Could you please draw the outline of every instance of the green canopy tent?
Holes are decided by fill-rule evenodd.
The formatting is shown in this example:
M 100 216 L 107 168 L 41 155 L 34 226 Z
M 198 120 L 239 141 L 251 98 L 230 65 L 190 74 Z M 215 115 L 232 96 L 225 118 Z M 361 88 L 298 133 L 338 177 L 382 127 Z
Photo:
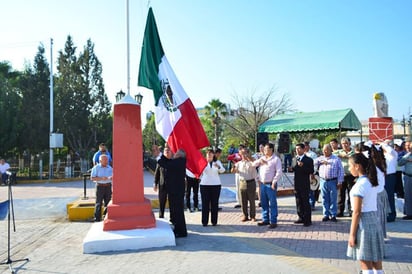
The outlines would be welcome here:
M 359 120 L 351 108 L 347 109 L 313 112 L 301 112 L 290 114 L 286 114 L 278 115 L 268 120 L 259 126 L 258 133 L 280 133 L 284 132 L 293 133 L 297 132 L 320 131 L 342 131 L 362 130 L 362 126 Z

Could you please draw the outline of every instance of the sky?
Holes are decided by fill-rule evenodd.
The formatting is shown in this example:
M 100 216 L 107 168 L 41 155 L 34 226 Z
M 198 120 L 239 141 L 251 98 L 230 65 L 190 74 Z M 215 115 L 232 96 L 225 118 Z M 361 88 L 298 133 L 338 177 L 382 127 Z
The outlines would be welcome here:
M 253 1 L 241 0 L 155 0 L 149 1 L 129 0 L 129 59 L 127 52 L 127 23 L 126 0 L 12 0 L 0 0 L 0 61 L 9 61 L 14 69 L 23 70 L 25 64 L 32 64 L 40 42 L 45 46 L 48 62 L 53 64 L 53 71 L 57 72 L 57 53 L 63 49 L 68 35 L 72 36 L 79 55 L 89 38 L 94 42 L 96 54 L 103 66 L 103 78 L 106 92 L 110 100 L 115 104 L 115 94 L 120 90 L 127 92 L 128 82 L 132 97 L 139 92 L 143 93 L 142 113 L 155 109 L 152 91 L 137 87 L 138 71 L 143 37 L 148 7 L 152 7 L 165 53 L 178 79 L 197 108 L 203 107 L 214 98 L 234 107 L 233 96 L 244 97 L 251 93 L 262 94 L 275 87 L 276 93 L 272 96 L 276 100 L 283 94 L 288 94 L 295 110 L 307 112 L 348 108 L 352 108 L 361 121 L 373 116 L 372 96 L 376 92 L 384 92 L 389 102 L 389 115 L 397 121 L 412 113 L 411 105 L 412 73 L 412 1 L 406 0 L 298 0 L 294 1 L 260 0 Z M 130 63 L 130 79 L 128 75 L 128 59 Z M 53 41 L 52 51 L 50 44 L 51 37 Z

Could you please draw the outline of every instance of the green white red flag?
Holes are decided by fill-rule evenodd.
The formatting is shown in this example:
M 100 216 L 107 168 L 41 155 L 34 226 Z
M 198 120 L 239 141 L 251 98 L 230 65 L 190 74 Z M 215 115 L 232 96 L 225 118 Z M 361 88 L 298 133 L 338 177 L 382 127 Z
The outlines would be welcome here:
M 195 176 L 199 177 L 207 163 L 199 150 L 210 145 L 200 121 L 197 113 L 190 99 L 180 84 L 171 67 L 164 53 L 161 43 L 152 9 L 153 8 L 149 8 L 142 48 L 138 80 L 138 85 L 153 90 L 155 105 L 155 112 L 156 128 L 159 133 L 166 141 L 173 152 L 182 149 L 186 152 L 187 158 L 187 167 Z

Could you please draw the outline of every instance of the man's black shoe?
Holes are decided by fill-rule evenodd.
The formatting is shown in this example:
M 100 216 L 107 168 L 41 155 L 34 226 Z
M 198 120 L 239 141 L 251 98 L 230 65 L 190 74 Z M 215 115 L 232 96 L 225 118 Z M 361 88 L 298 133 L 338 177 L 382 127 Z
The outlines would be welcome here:
M 335 216 L 337 217 L 344 217 L 344 214 L 342 213 L 340 213 Z
M 412 220 L 412 216 L 408 215 L 406 216 L 405 216 L 401 219 L 406 220 Z
M 337 221 L 336 217 L 332 217 L 331 220 L 333 222 L 337 222 Z
M 269 225 L 269 229 L 273 229 L 277 227 L 277 224 L 273 223 Z
M 233 207 L 235 208 L 240 208 L 241 206 L 242 205 L 238 204 Z
M 264 226 L 269 225 L 269 222 L 258 222 L 257 225 L 260 226 Z
M 310 226 L 313 224 L 310 222 L 308 223 L 304 223 L 303 226 L 306 227 Z
M 304 223 L 303 220 L 300 219 L 294 222 L 296 224 L 300 224 Z
M 326 217 L 323 217 L 322 221 L 325 222 L 330 220 L 328 216 L 324 216 Z
M 187 237 L 187 233 L 182 234 L 184 233 L 180 234 L 175 232 L 174 235 L 175 233 L 175 238 L 178 238 Z

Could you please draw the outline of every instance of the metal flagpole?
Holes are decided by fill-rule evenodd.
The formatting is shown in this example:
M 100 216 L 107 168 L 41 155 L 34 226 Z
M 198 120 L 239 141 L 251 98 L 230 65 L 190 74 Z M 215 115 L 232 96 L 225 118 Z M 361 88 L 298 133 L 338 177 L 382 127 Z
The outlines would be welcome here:
M 53 152 L 52 143 L 53 125 L 54 121 L 53 120 L 53 105 L 54 101 L 53 94 L 53 40 L 51 37 L 50 42 L 50 124 L 49 145 L 50 149 L 49 154 L 49 179 L 53 179 Z
M 130 97 L 130 51 L 129 34 L 129 0 L 127 0 L 127 93 Z

